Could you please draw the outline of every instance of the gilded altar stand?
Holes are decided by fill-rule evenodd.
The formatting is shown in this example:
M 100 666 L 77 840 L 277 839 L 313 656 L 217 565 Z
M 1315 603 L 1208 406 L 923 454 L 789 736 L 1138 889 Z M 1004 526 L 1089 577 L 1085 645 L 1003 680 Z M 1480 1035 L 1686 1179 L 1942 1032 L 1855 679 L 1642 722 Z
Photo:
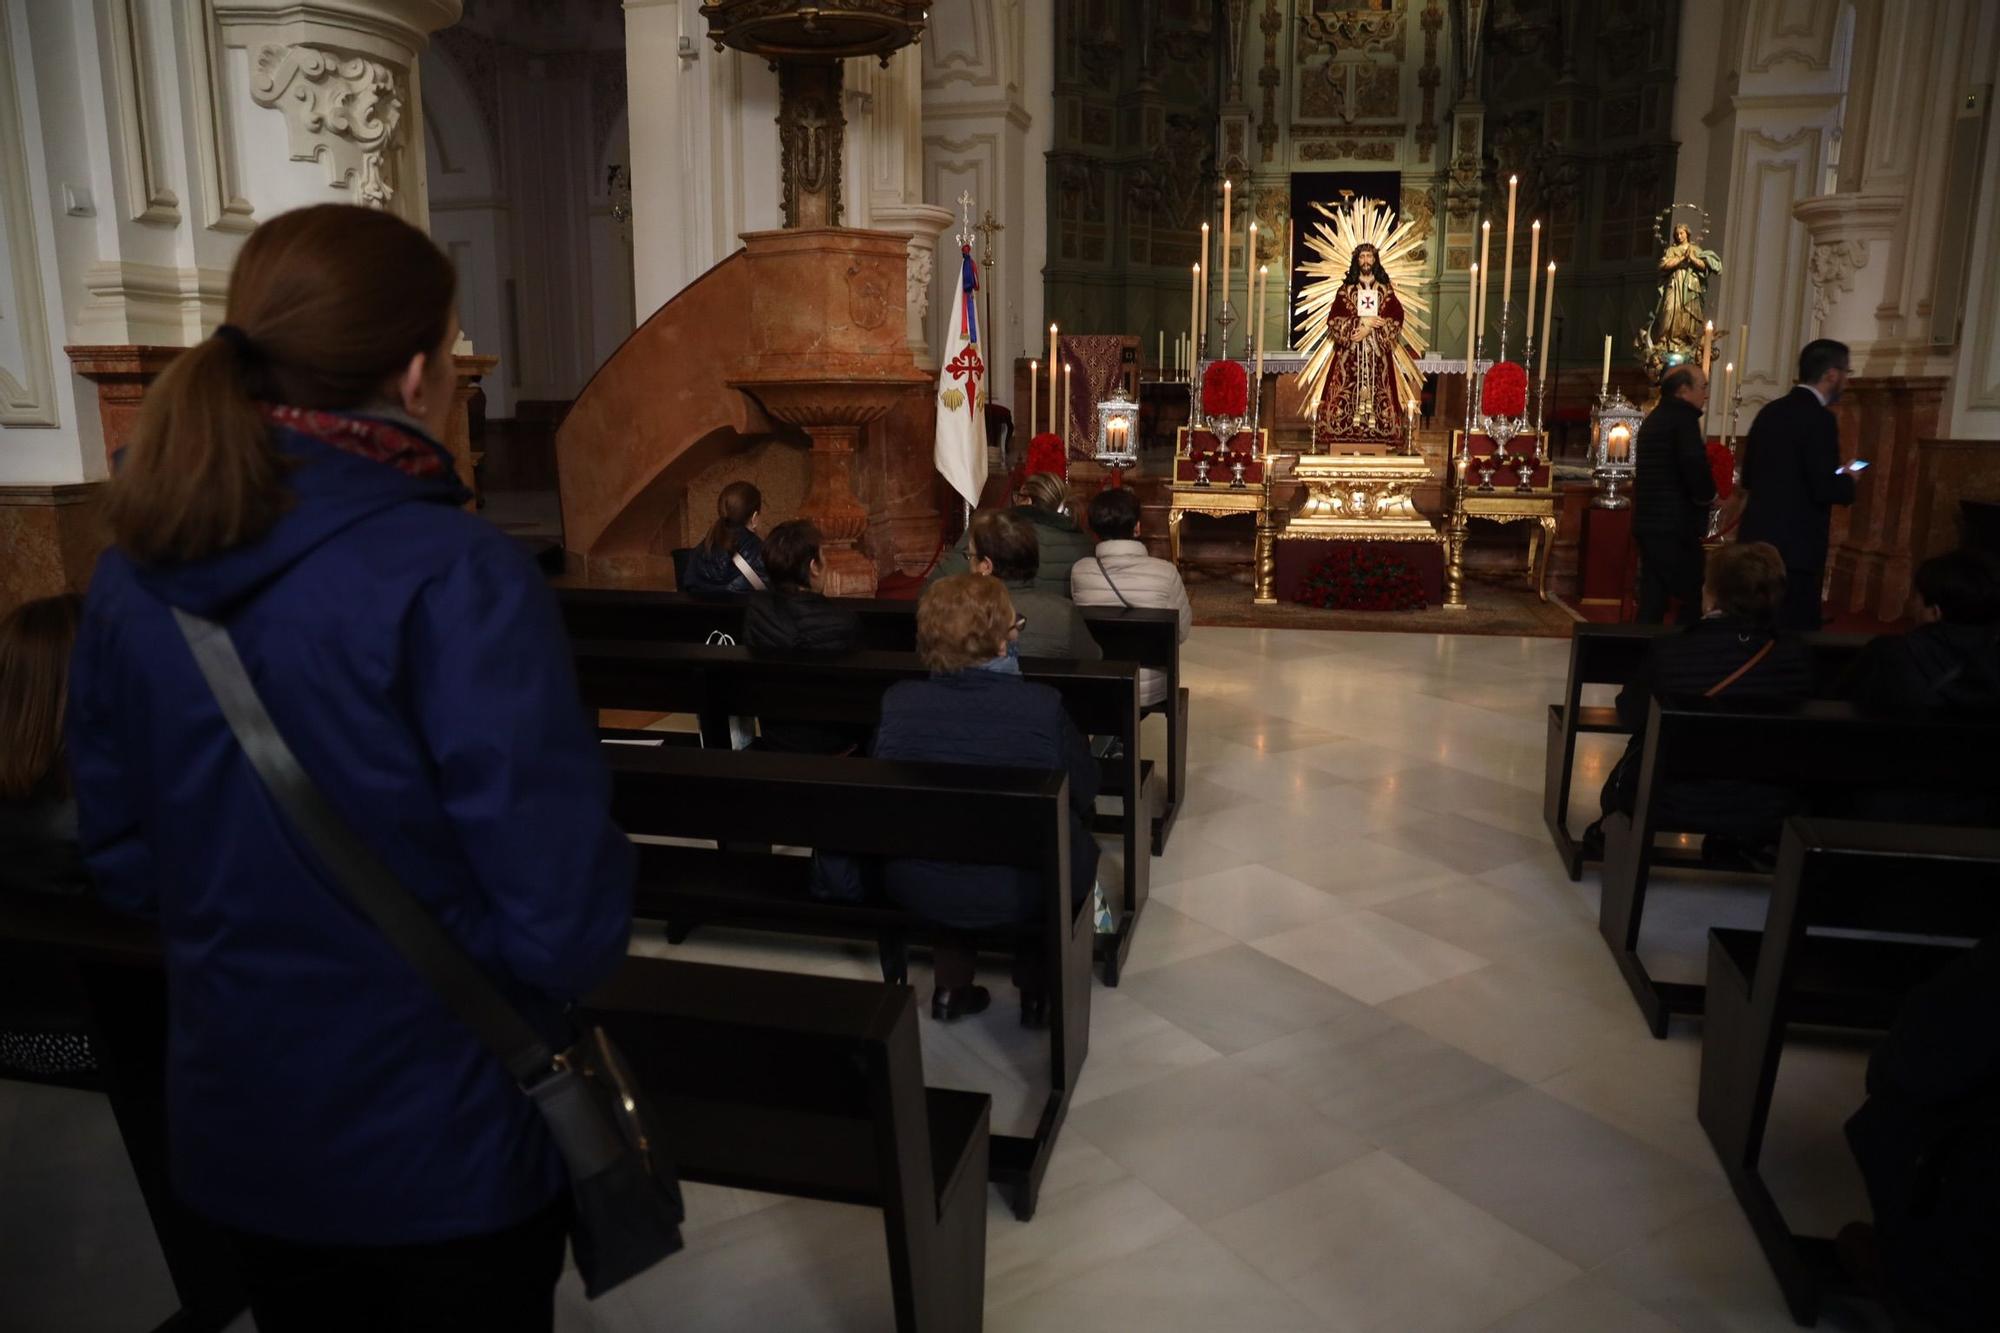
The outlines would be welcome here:
M 1226 443 L 1207 428 L 1177 430 L 1174 471 L 1169 493 L 1169 559 L 1181 564 L 1181 524 L 1188 513 L 1219 517 L 1247 516 L 1254 522 L 1253 577 L 1254 601 L 1260 605 L 1275 604 L 1274 584 L 1272 482 L 1277 460 L 1269 455 L 1269 429 L 1239 430 Z
M 1305 491 L 1299 509 L 1283 522 L 1275 534 L 1279 544 L 1274 558 L 1276 586 L 1292 597 L 1316 565 L 1347 549 L 1391 542 L 1393 554 L 1421 580 L 1427 605 L 1438 605 L 1442 599 L 1445 559 L 1445 537 L 1415 506 L 1414 492 L 1435 480 L 1429 461 L 1415 453 L 1301 454 L 1292 465 L 1291 476 Z
M 1554 487 L 1545 432 L 1519 435 L 1503 448 L 1486 434 L 1455 431 L 1448 467 L 1447 494 L 1449 509 L 1446 607 L 1463 608 L 1463 552 L 1469 520 L 1478 518 L 1500 523 L 1531 522 L 1527 572 L 1540 600 L 1547 602 L 1547 564 L 1557 529 L 1562 497 Z

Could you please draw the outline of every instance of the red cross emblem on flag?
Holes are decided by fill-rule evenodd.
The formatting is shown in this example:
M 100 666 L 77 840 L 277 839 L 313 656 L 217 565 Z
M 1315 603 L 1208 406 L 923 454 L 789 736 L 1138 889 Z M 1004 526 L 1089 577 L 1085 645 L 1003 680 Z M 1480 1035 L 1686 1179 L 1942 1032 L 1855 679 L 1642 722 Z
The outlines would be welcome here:
M 977 386 L 984 369 L 976 344 L 968 344 L 945 367 L 946 375 L 964 385 L 966 390 L 966 402 L 976 408 L 978 400 Z

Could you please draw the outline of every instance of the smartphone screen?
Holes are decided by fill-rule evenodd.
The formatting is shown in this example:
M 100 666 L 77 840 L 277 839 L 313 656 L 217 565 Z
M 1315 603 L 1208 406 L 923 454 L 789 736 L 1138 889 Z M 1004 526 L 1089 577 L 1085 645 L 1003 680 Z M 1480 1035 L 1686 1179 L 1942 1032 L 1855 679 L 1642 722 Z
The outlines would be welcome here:
M 1848 464 L 1836 469 L 1836 476 L 1846 473 L 1858 474 L 1870 466 L 1869 461 L 1857 459 Z

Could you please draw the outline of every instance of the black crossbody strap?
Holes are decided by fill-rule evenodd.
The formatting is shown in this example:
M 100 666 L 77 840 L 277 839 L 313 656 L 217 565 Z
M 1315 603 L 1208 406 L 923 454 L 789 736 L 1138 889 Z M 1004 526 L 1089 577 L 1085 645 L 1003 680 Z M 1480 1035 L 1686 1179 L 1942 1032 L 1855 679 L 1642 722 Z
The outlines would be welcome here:
M 225 627 L 174 607 L 172 613 L 233 734 L 265 787 L 355 907 L 377 927 L 448 1006 L 502 1061 L 517 1082 L 528 1085 L 550 1071 L 554 1058 L 551 1048 L 395 875 L 350 829 L 308 776 L 270 718 Z

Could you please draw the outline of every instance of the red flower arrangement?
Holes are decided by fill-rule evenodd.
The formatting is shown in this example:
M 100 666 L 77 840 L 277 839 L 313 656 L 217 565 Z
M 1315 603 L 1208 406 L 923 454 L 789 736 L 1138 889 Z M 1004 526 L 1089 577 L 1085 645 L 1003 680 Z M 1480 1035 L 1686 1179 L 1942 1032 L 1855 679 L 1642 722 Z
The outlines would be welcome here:
M 1060 435 L 1050 432 L 1044 432 L 1033 437 L 1029 444 L 1024 467 L 1024 476 L 1040 473 L 1052 473 L 1060 477 L 1066 475 L 1067 457 Z
M 1710 439 L 1705 441 L 1706 453 L 1718 500 L 1727 501 L 1735 489 L 1734 473 L 1735 463 L 1734 454 L 1718 440 Z
M 1481 412 L 1485 417 L 1516 419 L 1525 417 L 1528 380 L 1526 368 L 1515 362 L 1499 362 L 1488 371 L 1484 379 L 1481 401 Z
M 1309 571 L 1299 584 L 1293 598 L 1294 602 L 1323 609 L 1386 611 L 1422 609 L 1426 604 L 1424 584 L 1417 572 L 1399 558 L 1361 545 L 1337 549 Z
M 1203 376 L 1201 401 L 1204 413 L 1210 416 L 1241 418 L 1247 415 L 1248 397 L 1248 376 L 1241 364 L 1230 360 L 1221 360 L 1210 364 Z

